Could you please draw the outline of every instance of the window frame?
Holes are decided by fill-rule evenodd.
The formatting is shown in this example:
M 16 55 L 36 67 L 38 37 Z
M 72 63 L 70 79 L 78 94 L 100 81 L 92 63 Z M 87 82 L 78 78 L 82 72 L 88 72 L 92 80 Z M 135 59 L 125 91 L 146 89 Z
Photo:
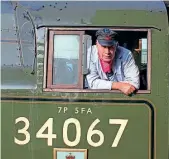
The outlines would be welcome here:
M 82 62 L 82 40 L 84 32 L 85 31 L 72 31 L 60 30 L 56 30 L 50 29 L 49 32 L 49 36 L 48 51 L 48 55 L 47 76 L 47 88 L 54 89 L 70 89 L 83 88 L 83 81 L 82 66 L 81 68 Z M 79 52 L 78 69 L 78 83 L 76 84 L 53 84 L 53 67 L 54 47 L 54 35 L 79 35 L 80 39 L 79 44 Z
M 83 49 L 82 51 L 83 43 L 82 45 L 83 36 L 85 32 L 85 30 L 97 30 L 102 28 L 104 27 L 71 27 L 73 28 L 65 27 L 48 27 L 50 28 L 46 28 L 45 41 L 45 48 L 44 67 L 44 76 L 43 91 L 48 92 L 72 92 L 76 93 L 80 92 L 85 93 L 91 92 L 96 93 L 122 93 L 118 90 L 110 90 L 92 89 L 84 89 L 83 86 L 83 82 L 82 63 L 82 55 Z M 50 56 L 52 54 L 51 49 L 48 49 L 52 46 L 48 44 L 50 44 L 52 39 L 51 38 L 50 31 L 57 32 L 63 35 L 63 32 L 68 33 L 65 35 L 75 32 L 80 33 L 77 35 L 80 35 L 80 41 L 79 60 L 79 64 L 78 64 L 80 71 L 79 79 L 80 83 L 78 81 L 78 85 L 73 87 L 68 85 L 60 85 L 56 87 L 56 85 L 51 85 L 48 82 L 49 77 L 50 75 L 52 80 L 52 76 L 51 73 L 53 73 L 51 70 L 49 74 L 48 68 L 49 64 L 48 56 L 48 52 Z M 138 89 L 137 94 L 150 94 L 151 92 L 151 76 L 152 48 L 152 29 L 151 27 L 145 28 L 147 27 L 108 27 L 111 29 L 115 31 L 141 31 L 147 32 L 147 89 L 145 90 L 139 90 Z M 53 66 L 52 64 L 50 67 Z M 52 58 L 52 56 L 49 57 Z

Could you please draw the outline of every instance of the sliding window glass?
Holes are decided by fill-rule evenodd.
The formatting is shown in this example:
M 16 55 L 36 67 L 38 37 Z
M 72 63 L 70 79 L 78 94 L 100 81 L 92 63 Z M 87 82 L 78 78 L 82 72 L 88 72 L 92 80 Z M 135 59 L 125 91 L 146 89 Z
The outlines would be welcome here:
M 50 88 L 81 88 L 83 87 L 82 78 L 82 66 L 81 68 L 82 62 L 81 58 L 82 38 L 83 32 L 81 31 L 55 31 L 51 30 L 50 32 L 49 30 L 49 38 L 48 67 L 47 87 Z

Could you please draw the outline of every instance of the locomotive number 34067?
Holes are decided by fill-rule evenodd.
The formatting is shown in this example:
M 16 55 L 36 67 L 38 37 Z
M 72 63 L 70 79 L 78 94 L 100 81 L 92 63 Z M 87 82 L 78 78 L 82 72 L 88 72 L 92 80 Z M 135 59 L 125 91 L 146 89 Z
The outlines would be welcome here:
M 70 118 L 66 119 L 63 125 L 63 140 L 66 145 L 71 147 L 76 146 L 78 145 L 81 139 L 81 125 L 78 119 L 74 118 Z M 87 131 L 87 140 L 88 144 L 94 147 L 98 147 L 102 145 L 104 142 L 104 135 L 102 131 L 95 129 L 94 129 L 97 124 L 101 122 L 100 121 L 98 118 L 92 122 Z M 36 138 L 46 138 L 47 140 L 47 144 L 48 146 L 52 146 L 53 142 L 54 141 L 52 140 L 57 138 L 57 134 L 54 134 L 53 131 L 53 118 L 49 118 L 37 132 L 36 134 Z M 31 138 L 30 134 L 28 131 L 30 123 L 28 119 L 24 117 L 19 117 L 15 120 L 15 124 L 17 124 L 19 122 L 24 122 L 24 126 L 22 129 L 18 129 L 17 132 L 17 133 L 25 135 L 25 136 L 24 140 L 19 140 L 18 138 L 14 137 L 14 142 L 19 145 L 24 145 L 29 143 Z M 121 138 L 128 121 L 127 119 L 109 119 L 109 124 L 119 124 L 120 126 L 118 131 L 113 141 L 112 142 L 112 147 L 117 147 L 119 142 Z M 70 124 L 74 124 L 76 129 L 76 133 L 75 138 L 73 141 L 70 141 L 68 137 L 68 128 Z M 97 141 L 93 141 L 92 138 L 93 135 L 97 135 L 99 136 L 99 140 Z M 46 133 L 43 132 L 47 129 Z

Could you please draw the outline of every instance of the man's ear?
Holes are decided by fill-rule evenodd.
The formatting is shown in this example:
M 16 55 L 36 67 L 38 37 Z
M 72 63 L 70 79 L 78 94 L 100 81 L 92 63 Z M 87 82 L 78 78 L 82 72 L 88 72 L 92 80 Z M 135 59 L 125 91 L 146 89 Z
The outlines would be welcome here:
M 100 45 L 97 39 L 96 44 L 96 46 L 99 47 Z
M 96 45 L 98 45 L 98 40 L 96 40 Z

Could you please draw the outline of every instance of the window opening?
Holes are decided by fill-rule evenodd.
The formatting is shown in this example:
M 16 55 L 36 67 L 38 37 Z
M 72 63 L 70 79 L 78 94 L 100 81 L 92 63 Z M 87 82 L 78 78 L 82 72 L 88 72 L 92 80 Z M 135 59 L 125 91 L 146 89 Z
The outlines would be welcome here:
M 53 46 L 49 45 L 48 67 L 47 88 L 51 88 L 55 89 L 60 88 L 69 89 L 73 88 L 74 90 L 77 89 L 90 91 L 87 84 L 86 77 L 89 70 L 89 63 L 91 56 L 87 52 L 91 47 L 91 46 L 96 44 L 96 38 L 95 34 L 98 29 L 92 29 L 70 30 L 66 29 L 64 30 L 58 29 L 54 30 L 49 31 L 54 33 L 50 34 L 50 42 L 53 41 Z M 148 53 L 149 47 L 148 45 L 149 41 L 148 39 L 150 35 L 148 30 L 144 29 L 132 30 L 126 29 L 114 29 L 115 32 L 117 32 L 117 40 L 120 46 L 124 47 L 132 52 L 135 62 L 139 69 L 140 73 L 140 90 L 148 90 L 150 85 L 150 78 L 146 75 L 150 73 L 150 64 L 148 64 L 149 59 Z M 52 60 L 52 65 L 49 64 Z M 52 39 L 51 34 L 53 37 Z

